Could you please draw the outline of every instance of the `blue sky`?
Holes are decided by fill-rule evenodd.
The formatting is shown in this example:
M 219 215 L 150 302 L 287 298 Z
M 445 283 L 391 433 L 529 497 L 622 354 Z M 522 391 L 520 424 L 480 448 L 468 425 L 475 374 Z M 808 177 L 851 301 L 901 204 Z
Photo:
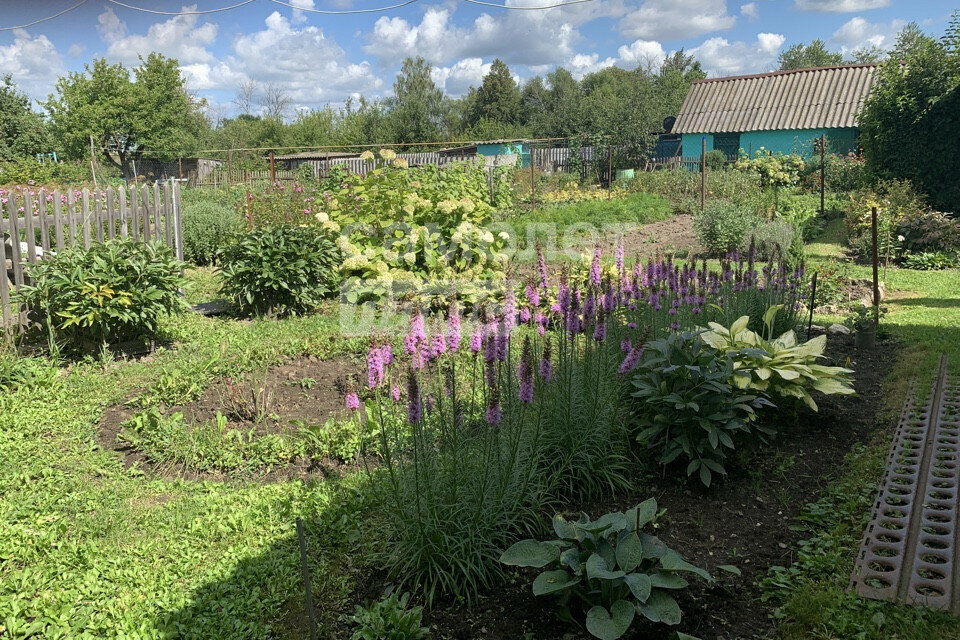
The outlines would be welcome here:
M 290 96 L 293 110 L 341 103 L 351 96 L 389 96 L 394 76 L 405 55 L 421 55 L 434 65 L 434 79 L 452 96 L 478 85 L 494 57 L 501 57 L 521 81 L 563 65 L 579 76 L 613 64 L 626 68 L 656 64 L 665 55 L 682 47 L 696 56 L 712 77 L 773 70 L 779 52 L 793 43 L 822 37 L 831 49 L 847 52 L 869 44 L 888 47 L 901 27 L 912 20 L 934 35 L 941 34 L 956 3 L 948 0 L 597 0 L 541 11 L 506 10 L 454 0 L 419 0 L 407 6 L 377 13 L 338 16 L 314 14 L 285 7 L 270 0 L 255 0 L 237 9 L 205 15 L 156 15 L 128 9 L 106 0 L 90 0 L 59 18 L 24 29 L 0 32 L 0 73 L 11 73 L 22 89 L 38 100 L 52 91 L 58 75 L 81 68 L 97 56 L 135 66 L 138 55 L 156 51 L 178 59 L 191 91 L 208 99 L 212 118 L 229 116 L 234 110 L 232 101 L 241 82 L 280 89 Z M 0 0 L 0 28 L 23 24 L 68 8 L 80 0 Z M 165 12 L 202 11 L 235 4 L 241 0 L 195 0 L 189 4 L 168 0 L 122 0 L 126 4 Z M 399 0 L 286 0 L 304 9 L 368 9 L 395 3 Z M 504 0 L 510 6 L 544 6 L 561 0 Z

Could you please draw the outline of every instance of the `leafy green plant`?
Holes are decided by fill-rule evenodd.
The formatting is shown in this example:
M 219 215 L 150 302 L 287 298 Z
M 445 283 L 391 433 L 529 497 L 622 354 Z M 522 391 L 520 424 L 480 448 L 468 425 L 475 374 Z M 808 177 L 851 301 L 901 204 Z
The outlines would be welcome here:
M 410 593 L 389 593 L 382 599 L 365 606 L 357 605 L 351 619 L 355 629 L 350 640 L 425 640 L 430 638 L 429 629 L 422 626 L 422 606 L 409 607 Z
M 344 420 L 328 419 L 325 423 L 313 425 L 301 425 L 298 432 L 297 446 L 300 454 L 306 457 L 317 459 L 328 457 L 345 462 L 352 461 L 366 446 L 368 453 L 374 453 L 377 449 L 377 434 L 365 434 L 364 427 L 354 420 Z
M 876 308 L 872 306 L 868 306 L 861 303 L 857 303 L 851 307 L 850 313 L 844 320 L 844 325 L 853 330 L 858 332 L 867 331 L 872 331 L 877 328 L 880 318 L 885 314 L 886 309 L 882 307 Z
M 637 613 L 654 622 L 675 625 L 681 622 L 681 610 L 672 593 L 689 586 L 682 574 L 693 574 L 709 581 L 713 579 L 708 572 L 689 563 L 654 535 L 643 530 L 657 517 L 657 502 L 650 498 L 628 511 L 608 513 L 593 521 L 584 513 L 574 522 L 556 514 L 553 520 L 553 527 L 558 539 L 544 542 L 530 539 L 515 543 L 501 555 L 500 562 L 519 567 L 548 568 L 533 581 L 533 593 L 538 596 L 550 595 L 558 599 L 560 619 L 577 625 L 581 619 L 580 608 L 585 618 L 585 628 L 593 636 L 602 640 L 615 640 L 627 633 Z
M 243 226 L 242 218 L 235 209 L 214 202 L 200 201 L 189 205 L 185 203 L 182 209 L 182 225 L 184 256 L 186 260 L 197 265 L 208 265 L 214 262 L 219 251 L 225 246 L 232 235 L 242 230 Z
M 903 267 L 908 269 L 921 270 L 938 270 L 954 268 L 960 265 L 960 253 L 952 253 L 937 251 L 935 252 L 925 252 L 915 253 L 907 255 L 903 262 Z
M 256 435 L 253 430 L 243 430 L 230 428 L 226 417 L 218 413 L 214 422 L 188 426 L 182 413 L 164 414 L 155 406 L 138 413 L 122 424 L 118 439 L 127 442 L 140 451 L 153 463 L 202 472 L 248 469 L 286 463 L 294 457 L 293 445 L 283 436 L 273 434 Z
M 730 252 L 745 249 L 751 232 L 759 225 L 760 221 L 750 209 L 725 200 L 708 200 L 703 212 L 695 215 L 694 224 L 698 240 L 708 255 L 721 256 Z
M 314 227 L 277 225 L 239 236 L 221 252 L 222 293 L 237 303 L 244 311 L 257 314 L 286 315 L 310 311 L 336 292 L 340 254 L 329 233 Z
M 714 149 L 707 152 L 706 157 L 706 163 L 708 171 L 721 171 L 726 167 L 727 161 L 727 157 L 725 153 L 718 149 Z
M 0 392 L 7 393 L 13 393 L 22 388 L 47 388 L 53 385 L 59 376 L 59 369 L 51 362 L 43 358 L 29 357 L 22 357 L 11 351 L 0 349 Z
M 768 429 L 755 422 L 757 409 L 771 404 L 766 399 L 742 391 L 730 382 L 735 374 L 733 359 L 729 354 L 722 354 L 702 340 L 698 333 L 685 331 L 648 343 L 641 363 L 631 381 L 635 389 L 631 394 L 635 401 L 634 416 L 642 430 L 636 438 L 649 448 L 659 451 L 658 461 L 665 466 L 682 457 L 689 461 L 685 470 L 688 476 L 698 471 L 701 483 L 709 487 L 714 473 L 725 474 L 724 461 L 728 452 L 736 449 L 737 441 Z
M 853 370 L 817 364 L 826 347 L 826 335 L 818 336 L 799 345 L 792 329 L 772 340 L 774 320 L 781 307 L 777 305 L 770 308 L 764 316 L 767 339 L 747 328 L 749 317 L 744 315 L 727 328 L 717 323 L 709 323 L 710 329 L 701 333 L 700 338 L 713 348 L 732 357 L 734 374 L 730 380 L 736 388 L 746 389 L 777 398 L 797 398 L 814 410 L 819 410 L 810 393 L 811 389 L 826 394 L 850 395 L 854 393 L 850 378 Z
M 85 341 L 101 344 L 156 337 L 161 317 L 183 310 L 185 306 L 178 292 L 185 282 L 181 275 L 182 264 L 176 260 L 170 248 L 160 243 L 144 243 L 118 238 L 94 244 L 88 249 L 73 247 L 58 252 L 56 256 L 29 266 L 26 272 L 33 283 L 21 290 L 22 301 L 40 314 L 51 335 L 78 347 Z
M 220 394 L 221 404 L 224 408 L 226 416 L 242 421 L 258 423 L 264 420 L 272 411 L 274 399 L 274 388 L 266 382 L 266 371 L 261 371 L 242 375 L 235 378 L 231 377 L 226 378 Z
M 753 158 L 749 158 L 744 152 L 734 166 L 738 170 L 755 173 L 760 177 L 761 186 L 776 188 L 793 186 L 799 182 L 801 173 L 805 167 L 805 163 L 801 155 L 795 154 L 770 153 L 761 147 L 755 153 Z

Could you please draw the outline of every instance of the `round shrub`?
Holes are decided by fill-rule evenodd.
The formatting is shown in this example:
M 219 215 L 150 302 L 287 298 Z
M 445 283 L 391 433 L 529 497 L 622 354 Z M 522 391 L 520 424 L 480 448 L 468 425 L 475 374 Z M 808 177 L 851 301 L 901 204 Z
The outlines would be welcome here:
M 218 252 L 227 242 L 230 236 L 242 229 L 242 222 L 238 213 L 229 207 L 211 202 L 202 201 L 183 206 L 182 223 L 184 254 L 186 260 L 200 266 L 212 264 Z
M 702 213 L 697 214 L 693 220 L 698 239 L 704 251 L 713 256 L 722 256 L 729 252 L 743 249 L 748 241 L 749 235 L 759 224 L 759 218 L 749 209 L 726 200 L 710 200 Z
M 143 243 L 127 238 L 118 238 L 92 245 L 90 249 L 73 247 L 60 251 L 53 257 L 37 263 L 27 270 L 33 284 L 22 291 L 22 301 L 39 315 L 54 337 L 65 339 L 75 347 L 86 344 L 115 344 L 129 340 L 156 338 L 160 317 L 182 310 L 184 304 L 179 292 L 185 281 L 181 275 L 183 264 L 175 258 L 171 249 L 161 243 Z
M 338 272 L 341 256 L 330 233 L 317 227 L 274 225 L 238 236 L 221 251 L 221 292 L 236 303 L 245 313 L 279 315 L 286 315 L 309 311 L 317 307 L 321 301 L 336 292 L 339 278 Z

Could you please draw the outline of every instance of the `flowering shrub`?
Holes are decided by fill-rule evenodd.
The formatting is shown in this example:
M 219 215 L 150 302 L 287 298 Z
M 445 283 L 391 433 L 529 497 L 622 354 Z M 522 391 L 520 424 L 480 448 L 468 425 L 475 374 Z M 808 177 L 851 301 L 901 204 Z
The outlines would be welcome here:
M 763 148 L 759 148 L 755 153 L 754 158 L 750 158 L 745 154 L 741 155 L 737 162 L 733 166 L 740 171 L 756 173 L 760 179 L 761 187 L 784 187 L 796 185 L 799 181 L 801 173 L 805 167 L 805 163 L 802 157 L 796 154 L 771 154 Z
M 872 217 L 871 211 L 874 206 L 878 211 L 878 246 L 880 258 L 886 262 L 896 257 L 900 249 L 898 235 L 898 226 L 907 221 L 921 217 L 930 210 L 923 197 L 915 191 L 909 181 L 890 180 L 882 181 L 872 190 L 861 191 L 850 194 L 845 211 L 844 219 L 848 237 L 848 243 L 855 254 L 864 260 L 872 254 L 872 237 L 871 233 Z

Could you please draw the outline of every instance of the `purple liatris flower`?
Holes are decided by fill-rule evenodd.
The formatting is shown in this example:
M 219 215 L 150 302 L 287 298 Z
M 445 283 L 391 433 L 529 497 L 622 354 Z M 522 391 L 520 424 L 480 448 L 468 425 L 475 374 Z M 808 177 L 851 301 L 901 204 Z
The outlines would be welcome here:
M 408 402 L 407 415 L 408 421 L 412 424 L 419 423 L 422 417 L 423 410 L 419 384 L 416 372 L 412 367 L 408 373 L 407 388 Z
M 539 365 L 539 374 L 541 379 L 545 381 L 550 381 L 552 377 L 551 345 L 551 340 L 547 339 L 544 344 L 544 348 Z
M 632 348 L 632 342 L 629 337 L 625 337 L 621 342 L 621 351 L 624 353 L 628 353 Z
M 596 341 L 601 342 L 605 341 L 606 335 L 606 324 L 605 319 L 602 313 L 597 318 L 596 325 L 594 329 L 593 337 Z
M 527 284 L 525 288 L 525 293 L 527 300 L 531 307 L 535 308 L 539 306 L 540 302 L 540 297 L 538 289 L 531 285 L 532 284 Z
M 480 351 L 483 339 L 483 332 L 482 327 L 477 327 L 471 334 L 469 340 L 469 348 L 472 354 L 476 354 Z
M 461 324 L 458 306 L 456 304 L 452 305 L 448 314 L 447 347 L 452 352 L 457 350 L 461 341 Z
M 531 316 L 530 308 L 524 307 L 519 311 L 519 318 L 521 323 L 526 324 L 530 322 Z
M 432 338 L 430 348 L 430 358 L 435 359 L 446 352 L 446 342 L 444 336 L 440 333 L 435 333 Z
M 399 403 L 401 399 L 401 395 L 402 393 L 401 389 L 399 385 L 393 385 L 391 389 L 391 396 L 394 402 Z
M 487 423 L 492 426 L 499 425 L 502 419 L 502 414 L 499 402 L 491 402 L 487 408 L 485 416 Z
M 512 284 L 508 283 L 507 290 L 504 301 L 503 315 L 504 315 L 503 321 L 504 333 L 508 336 L 516 326 L 517 314 L 517 309 L 516 296 Z
M 435 407 L 435 400 L 432 394 L 427 394 L 424 399 L 424 406 L 427 413 L 432 412 Z
M 345 401 L 346 408 L 352 410 L 357 410 L 360 406 L 360 402 L 358 396 L 355 392 L 351 391 L 346 394 Z
M 385 363 L 383 359 L 383 352 L 382 347 L 374 345 L 368 350 L 367 359 L 368 387 L 372 389 L 376 388 L 384 380 L 384 369 Z
M 548 289 L 547 276 L 547 271 L 546 264 L 542 248 L 542 246 L 537 246 L 537 263 L 539 278 L 540 278 L 539 287 L 544 291 Z
M 394 357 L 392 345 L 388 343 L 381 345 L 381 359 L 384 365 L 390 365 L 394 362 Z
M 537 330 L 539 335 L 541 336 L 545 335 L 546 326 L 547 322 L 547 316 L 541 313 L 537 313 L 535 318 L 535 322 L 537 326 Z
M 622 239 L 618 243 L 616 247 L 615 254 L 615 262 L 618 275 L 623 276 L 625 272 L 624 263 L 624 247 Z
M 633 371 L 638 364 L 643 351 L 643 344 L 632 347 L 618 369 L 618 374 L 625 374 Z
M 600 262 L 602 254 L 602 249 L 598 245 L 594 251 L 593 260 L 592 258 L 590 273 L 590 283 L 595 286 L 599 286 L 601 282 L 601 277 Z
M 404 347 L 407 354 L 410 355 L 414 368 L 422 368 L 424 364 L 427 339 L 425 331 L 423 318 L 418 309 L 411 320 L 410 330 L 404 340 Z
M 531 343 L 528 335 L 524 341 L 518 373 L 519 383 L 519 400 L 523 403 L 532 403 L 534 392 L 533 369 L 533 359 Z

